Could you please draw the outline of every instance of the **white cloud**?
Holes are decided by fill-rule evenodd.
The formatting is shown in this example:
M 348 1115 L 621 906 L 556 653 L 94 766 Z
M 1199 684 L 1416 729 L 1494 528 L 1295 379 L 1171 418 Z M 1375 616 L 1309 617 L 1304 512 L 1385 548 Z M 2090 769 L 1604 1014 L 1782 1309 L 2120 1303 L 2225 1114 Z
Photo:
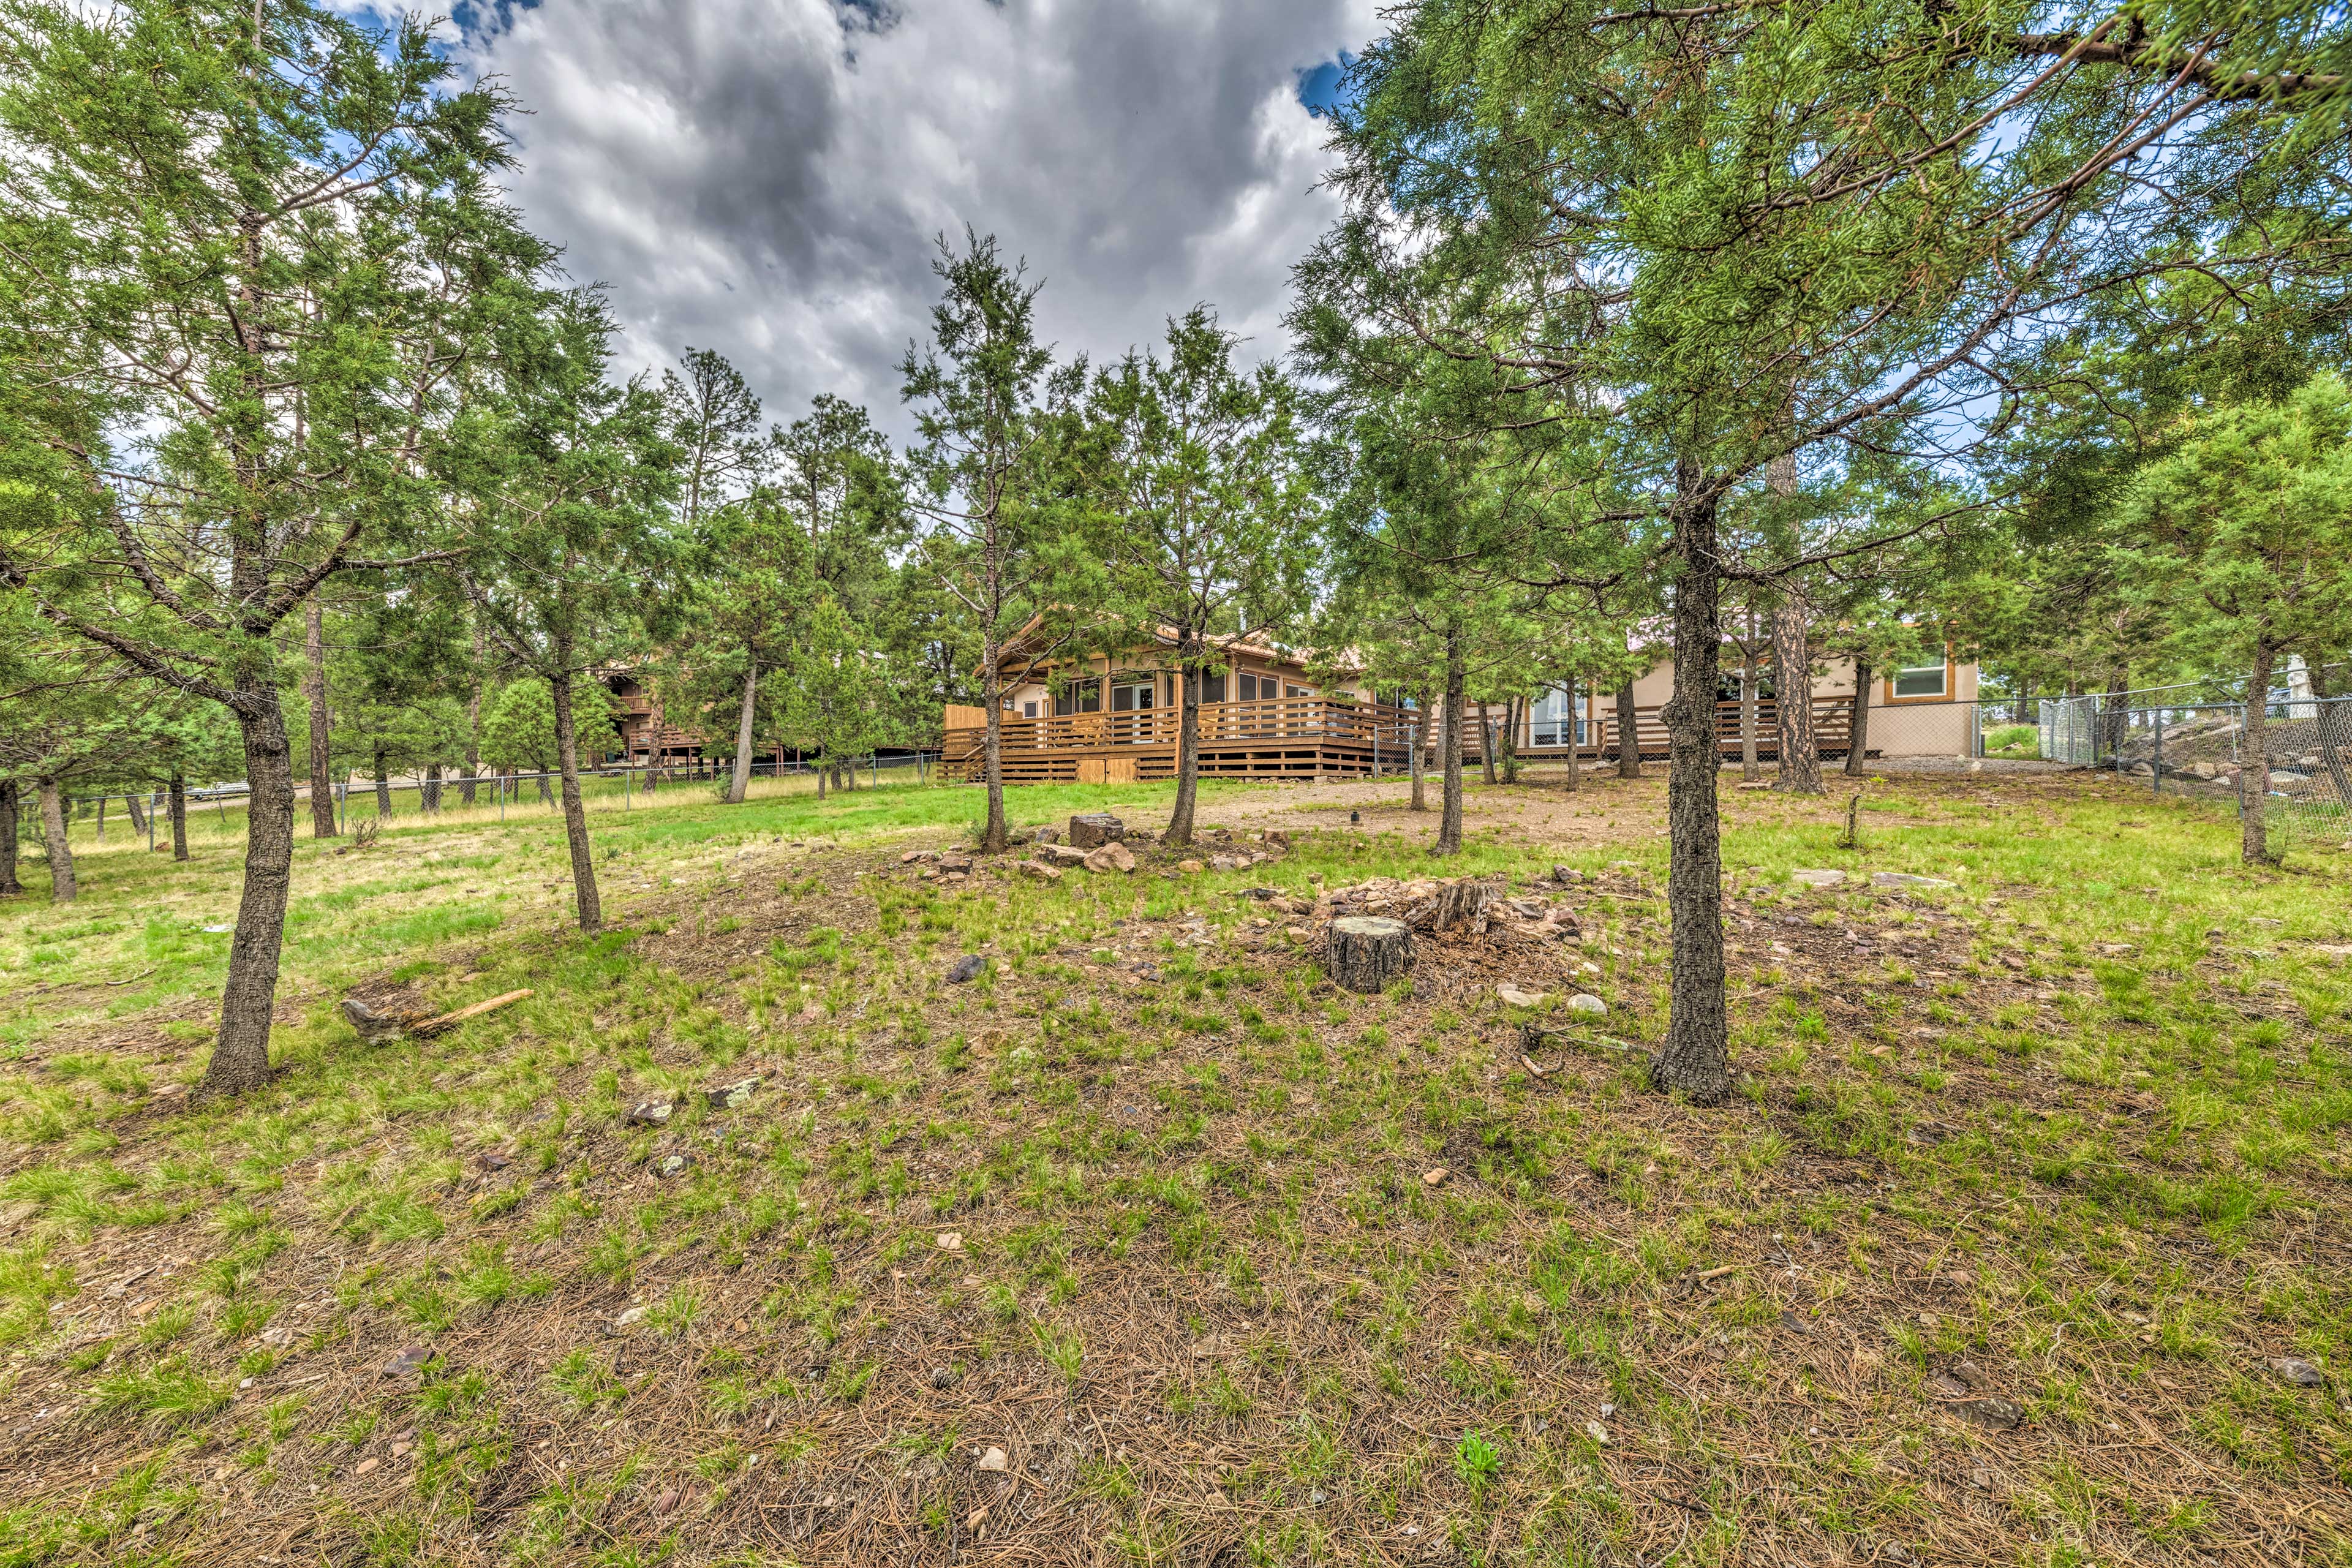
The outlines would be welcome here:
M 1164 317 L 1206 300 L 1263 353 L 1276 353 L 1288 268 L 1335 213 L 1316 184 L 1326 165 L 1322 129 L 1297 101 L 1297 75 L 1360 45 L 1376 29 L 1371 0 L 897 0 L 876 24 L 867 6 L 815 0 L 551 0 L 469 36 L 461 54 L 470 70 L 499 75 L 530 113 L 515 121 L 521 161 L 513 191 L 534 229 L 565 247 L 572 277 L 608 283 L 635 363 L 662 363 L 687 343 L 726 353 L 786 420 L 824 390 L 866 403 L 887 427 L 901 428 L 893 364 L 928 324 L 934 235 L 972 224 L 1045 279 L 1040 321 L 1066 353 L 1112 353 L 1159 336 Z

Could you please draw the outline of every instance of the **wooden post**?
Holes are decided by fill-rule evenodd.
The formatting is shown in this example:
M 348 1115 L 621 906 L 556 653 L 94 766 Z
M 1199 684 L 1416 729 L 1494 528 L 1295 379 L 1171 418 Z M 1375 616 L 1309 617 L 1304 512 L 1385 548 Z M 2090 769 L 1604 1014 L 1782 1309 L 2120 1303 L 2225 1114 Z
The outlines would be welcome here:
M 1335 983 L 1350 991 L 1368 994 L 1381 991 L 1391 980 L 1411 972 L 1414 959 L 1414 940 L 1412 929 L 1403 921 L 1381 917 L 1357 916 L 1335 919 L 1329 927 L 1327 952 L 1327 970 Z

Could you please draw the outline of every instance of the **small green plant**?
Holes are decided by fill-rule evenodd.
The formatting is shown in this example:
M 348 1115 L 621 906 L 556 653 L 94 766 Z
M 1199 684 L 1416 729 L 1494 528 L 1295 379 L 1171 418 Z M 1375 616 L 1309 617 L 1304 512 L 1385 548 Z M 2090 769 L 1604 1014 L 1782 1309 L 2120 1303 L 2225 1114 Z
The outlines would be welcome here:
M 1483 1493 L 1498 1477 L 1502 1456 L 1499 1447 L 1475 1429 L 1465 1433 L 1453 1457 L 1456 1473 L 1475 1494 Z

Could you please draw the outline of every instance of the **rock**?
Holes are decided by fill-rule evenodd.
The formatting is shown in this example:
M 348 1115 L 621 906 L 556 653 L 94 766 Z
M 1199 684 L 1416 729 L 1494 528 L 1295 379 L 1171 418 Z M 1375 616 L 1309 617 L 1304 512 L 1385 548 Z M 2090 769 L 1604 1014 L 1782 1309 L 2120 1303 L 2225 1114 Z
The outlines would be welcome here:
M 1584 1431 L 1591 1440 L 1599 1445 L 1606 1446 L 1612 1441 L 1607 1428 L 1598 1420 L 1589 1419 L 1584 1424 Z
M 1414 940 L 1412 928 L 1401 921 L 1373 916 L 1355 916 L 1335 919 L 1329 926 L 1326 967 L 1332 979 L 1344 988 L 1368 994 L 1382 990 L 1391 980 L 1410 972 L 1414 963 Z
M 962 1252 L 964 1246 L 964 1237 L 959 1232 L 945 1232 L 935 1235 L 935 1245 L 940 1250 L 953 1253 Z
M 964 984 L 976 979 L 987 972 L 989 961 L 978 954 L 966 954 L 960 958 L 945 975 L 950 984 Z
M 626 1113 L 625 1120 L 631 1124 L 663 1127 L 672 1119 L 675 1111 L 675 1104 L 667 1100 L 646 1100 L 635 1103 Z
M 629 1328 L 643 1321 L 649 1314 L 650 1307 L 640 1305 L 626 1309 L 615 1316 L 612 1325 L 616 1330 Z
M 260 1344 L 272 1349 L 284 1349 L 291 1347 L 294 1338 L 294 1331 L 288 1325 L 272 1325 L 262 1331 L 258 1337 Z
M 1846 874 L 1843 869 L 1830 868 L 1797 868 L 1790 873 L 1790 881 L 1802 886 L 1816 888 L 1838 887 L 1846 881 Z
M 1541 991 L 1530 992 L 1510 984 L 1505 984 L 1497 987 L 1497 994 L 1506 1005 L 1516 1007 L 1529 1008 L 1541 1005 L 1547 998 L 1549 994 Z
M 1219 872 L 1232 871 L 1245 867 L 1248 863 L 1245 858 L 1225 854 L 1211 855 L 1207 863 L 1208 869 Z
M 939 859 L 938 852 L 925 849 L 910 849 L 902 854 L 899 864 L 905 865 L 934 863 Z
M 1563 885 L 1574 884 L 1582 881 L 1582 874 L 1576 869 L 1563 864 L 1555 864 L 1551 869 L 1551 877 L 1554 881 Z
M 1604 1001 L 1597 996 L 1588 994 L 1579 994 L 1570 999 L 1567 1005 L 1571 1012 L 1596 1017 L 1607 1016 L 1608 1008 Z
M 1049 845 L 1058 843 L 1060 837 L 1060 831 L 1050 825 L 1035 826 L 1031 832 L 1029 837 L 1031 842 L 1041 845 Z
M 1009 1471 L 1009 1457 L 1003 1447 L 990 1445 L 976 1461 L 976 1468 L 984 1471 L 1002 1473 Z
M 2024 1413 L 2019 1405 L 2006 1399 L 1996 1397 L 1983 1397 L 1960 1401 L 1949 1406 L 1957 1415 L 1990 1431 L 2004 1431 L 2015 1426 L 2022 1420 Z
M 1285 935 L 1295 942 L 1303 943 L 1308 940 L 1309 934 L 1305 928 L 1294 925 L 1284 927 Z
M 2200 761 L 2190 765 L 2187 771 L 2198 778 L 2210 781 L 2215 778 L 2220 771 L 2213 763 Z
M 2312 1363 L 2296 1358 L 2278 1358 L 2269 1363 L 2286 1382 L 2301 1386 L 2322 1386 L 2326 1381 L 2325 1374 Z
M 1091 849 L 1126 837 L 1126 830 L 1121 820 L 1108 814 L 1080 814 L 1070 817 L 1068 834 L 1069 845 L 1081 849 Z
M 1089 871 L 1131 873 L 1137 867 L 1136 856 L 1122 843 L 1111 842 L 1084 855 L 1082 863 Z
M 763 1079 L 755 1075 L 706 1090 L 707 1102 L 711 1110 L 737 1110 L 748 1103 L 761 1085 Z
M 1928 888 L 1948 888 L 1956 886 L 1952 880 L 1898 872 L 1878 871 L 1872 874 L 1872 881 L 1874 886 L 1883 887 Z
M 430 1349 L 422 1345 L 408 1345 L 400 1350 L 381 1368 L 381 1375 L 388 1378 L 411 1374 L 422 1369 L 430 1358 Z
M 1199 859 L 1188 858 L 1179 862 L 1177 868 L 1182 872 L 1195 874 L 1202 872 L 1205 868 L 1204 864 Z
M 352 1472 L 356 1476 L 366 1476 L 379 1468 L 381 1461 L 379 1458 L 372 1456 L 359 1462 Z
M 665 1489 L 656 1499 L 653 1504 L 653 1512 L 657 1515 L 665 1515 L 674 1510 L 677 1505 L 679 1499 L 678 1492 L 675 1487 Z
M 362 1039 L 371 1044 L 386 1043 L 400 1038 L 408 1021 L 405 1016 L 379 1012 L 359 998 L 347 996 L 341 1004 L 341 1010 Z
M 1425 1171 L 1422 1178 L 1424 1185 L 1433 1188 L 1442 1185 L 1447 1181 L 1451 1173 L 1447 1168 L 1441 1166 Z
M 1268 829 L 1264 836 L 1264 842 L 1273 847 L 1286 851 L 1292 847 L 1290 836 L 1286 830 L 1277 829 Z
M 681 1176 L 695 1168 L 698 1163 L 692 1156 L 674 1153 L 660 1160 L 654 1168 L 657 1176 L 667 1179 Z
M 1087 862 L 1089 852 L 1073 846 L 1052 844 L 1040 847 L 1034 858 L 1044 864 L 1066 867 L 1082 866 Z
M 1020 862 L 1019 868 L 1021 873 L 1034 880 L 1054 884 L 1063 879 L 1064 872 L 1056 867 L 1032 860 Z

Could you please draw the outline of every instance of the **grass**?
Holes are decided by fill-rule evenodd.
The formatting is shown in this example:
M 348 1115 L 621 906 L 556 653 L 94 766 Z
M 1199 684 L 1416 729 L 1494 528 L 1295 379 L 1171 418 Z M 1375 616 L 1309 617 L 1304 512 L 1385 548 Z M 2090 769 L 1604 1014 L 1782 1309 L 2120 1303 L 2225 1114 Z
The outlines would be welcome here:
M 2341 858 L 2298 855 L 2284 872 L 2240 868 L 2227 822 L 2093 779 L 1874 781 L 1857 849 L 1838 849 L 1844 805 L 1725 792 L 1736 1103 L 1698 1111 L 1649 1093 L 1638 1060 L 1664 1032 L 1667 948 L 1657 782 L 1476 788 L 1463 869 L 1528 881 L 1565 861 L 1586 936 L 1543 980 L 1551 1023 L 1572 978 L 1610 1006 L 1532 1074 L 1479 949 L 1433 947 L 1414 984 L 1367 998 L 1330 990 L 1252 887 L 1287 896 L 1431 868 L 1393 784 L 1213 791 L 1213 817 L 1292 829 L 1291 854 L 1230 874 L 919 881 L 897 850 L 955 839 L 978 793 L 909 787 L 725 807 L 682 787 L 595 827 L 615 929 L 586 939 L 562 925 L 562 843 L 546 824 L 396 824 L 366 857 L 303 844 L 273 1087 L 237 1104 L 158 1094 L 198 1076 L 219 954 L 189 929 L 234 906 L 234 861 L 91 853 L 80 905 L 0 910 L 7 1011 L 0 1102 L 0 1421 L 12 1436 L 0 1563 L 201 1563 L 270 1540 L 350 1563 L 880 1561 L 1015 1552 L 1113 1561 L 1597 1563 L 2352 1561 L 2342 1183 L 2352 1175 L 2352 976 L 2332 954 L 2348 913 Z M 442 1005 L 530 985 L 531 999 L 436 1040 L 368 1048 L 334 1016 L 341 986 Z M 1151 822 L 1165 786 L 1013 791 L 1020 821 L 1107 807 Z M 751 1106 L 716 1111 L 698 1091 L 756 1074 Z M 1948 878 L 1950 889 L 1874 889 L 1873 869 Z M 1982 1394 L 2024 1412 L 1996 1431 L 1960 1408 Z M 1797 867 L 1845 868 L 1842 889 L 1792 888 Z M 624 1120 L 648 1096 L 678 1107 L 660 1129 Z M 963 952 L 991 961 L 969 985 L 943 979 Z M 2315 1387 L 2273 1370 L 2288 1355 L 2322 1369 Z

